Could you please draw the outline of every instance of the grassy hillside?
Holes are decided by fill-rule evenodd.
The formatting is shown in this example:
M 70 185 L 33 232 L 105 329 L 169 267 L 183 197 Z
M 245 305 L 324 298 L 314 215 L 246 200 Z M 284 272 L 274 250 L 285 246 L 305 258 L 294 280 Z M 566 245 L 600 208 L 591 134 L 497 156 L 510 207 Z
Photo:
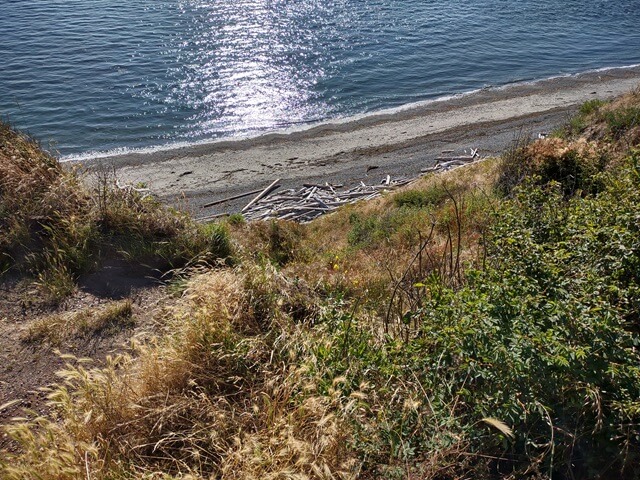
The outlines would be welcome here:
M 305 226 L 284 222 L 245 224 L 239 216 L 213 230 L 231 232 L 233 262 L 196 270 L 173 281 L 171 306 L 163 312 L 164 334 L 129 356 L 116 356 L 99 370 L 73 358 L 61 375 L 62 384 L 48 393 L 53 412 L 47 418 L 33 413 L 5 428 L 21 448 L 0 459 L 0 477 L 9 479 L 340 478 L 636 478 L 640 467 L 640 91 L 608 104 L 589 101 L 571 123 L 547 139 L 517 144 L 503 156 L 441 175 L 426 177 L 409 187 L 372 202 L 350 206 Z M 44 157 L 31 168 L 51 168 L 51 177 L 32 187 L 36 206 L 9 208 L 18 186 L 0 182 L 0 220 L 11 227 L 0 244 L 11 267 L 46 273 L 47 269 L 27 261 L 30 253 L 58 251 L 52 237 L 41 238 L 26 226 L 35 214 L 59 225 L 75 214 L 100 232 L 96 245 L 137 237 L 129 230 L 105 229 L 99 203 L 52 160 Z M 64 186 L 75 191 L 74 212 L 49 209 L 49 193 Z M 134 205 L 156 218 L 165 210 L 132 192 Z M 198 228 L 172 213 L 173 234 L 179 236 Z M 60 250 L 60 261 L 72 271 L 78 268 L 68 248 Z M 89 264 L 98 249 L 82 247 Z M 106 196 L 102 208 L 110 211 L 115 200 Z
M 188 216 L 166 209 L 136 186 L 119 186 L 114 175 L 105 170 L 92 175 L 90 188 L 80 182 L 78 172 L 64 170 L 56 159 L 43 152 L 33 140 L 13 130 L 10 126 L 0 123 L 0 273 L 13 272 L 25 273 L 33 277 L 45 298 L 52 302 L 60 301 L 72 292 L 78 275 L 98 268 L 105 258 L 121 257 L 139 262 L 149 262 L 162 269 L 183 265 L 198 256 L 227 256 L 229 248 L 225 230 L 217 225 L 198 227 Z

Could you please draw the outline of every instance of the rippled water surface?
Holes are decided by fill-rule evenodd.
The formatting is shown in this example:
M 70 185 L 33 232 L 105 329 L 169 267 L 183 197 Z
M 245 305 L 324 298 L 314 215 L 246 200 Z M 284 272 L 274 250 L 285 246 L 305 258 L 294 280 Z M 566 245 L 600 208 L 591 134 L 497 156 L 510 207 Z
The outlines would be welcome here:
M 0 114 L 64 155 L 192 142 L 292 127 L 338 117 L 368 112 L 485 87 L 604 67 L 640 64 L 640 7 L 637 0 L 583 1 L 562 0 L 530 1 L 502 0 L 189 0 L 0 0 Z

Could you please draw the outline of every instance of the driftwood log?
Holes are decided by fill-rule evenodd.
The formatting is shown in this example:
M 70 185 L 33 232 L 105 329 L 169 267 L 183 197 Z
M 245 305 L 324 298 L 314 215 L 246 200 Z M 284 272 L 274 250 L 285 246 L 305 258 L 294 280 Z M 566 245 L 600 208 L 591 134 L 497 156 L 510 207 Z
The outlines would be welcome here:
M 274 181 L 267 187 L 263 190 L 245 206 L 242 210 L 243 213 L 249 209 L 254 204 L 267 195 L 273 190 L 277 187 L 277 183 L 281 181 L 281 179 L 277 179 Z
M 421 173 L 431 173 L 450 170 L 450 169 L 477 161 L 480 157 L 478 153 L 478 149 L 471 149 L 469 154 L 465 153 L 464 155 L 460 155 L 442 156 L 436 157 L 436 161 L 435 165 L 421 170 Z M 453 150 L 446 150 L 441 153 L 453 153 Z
M 259 189 L 247 192 L 217 200 L 206 204 L 200 208 L 207 208 L 234 200 L 238 199 L 243 198 L 250 195 L 259 193 L 263 191 L 263 189 Z

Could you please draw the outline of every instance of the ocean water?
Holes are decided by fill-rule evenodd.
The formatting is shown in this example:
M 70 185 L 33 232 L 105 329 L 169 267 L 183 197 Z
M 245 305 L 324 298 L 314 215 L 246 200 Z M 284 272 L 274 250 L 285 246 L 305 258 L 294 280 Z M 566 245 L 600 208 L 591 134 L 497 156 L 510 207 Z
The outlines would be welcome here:
M 192 143 L 291 128 L 483 88 L 608 67 L 640 64 L 640 1 L 629 0 L 182 0 L 0 0 L 0 116 L 39 139 L 44 146 L 67 158 L 85 157 L 105 152 Z

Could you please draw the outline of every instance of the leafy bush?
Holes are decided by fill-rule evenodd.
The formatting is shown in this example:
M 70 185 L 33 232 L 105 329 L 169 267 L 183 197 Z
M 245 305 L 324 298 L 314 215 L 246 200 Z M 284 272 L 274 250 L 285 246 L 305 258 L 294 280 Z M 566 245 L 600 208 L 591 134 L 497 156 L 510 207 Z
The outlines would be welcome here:
M 621 469 L 631 475 L 640 460 L 636 453 L 640 447 L 638 399 L 640 395 L 640 355 L 637 350 L 640 282 L 640 238 L 636 219 L 640 211 L 640 178 L 636 166 L 631 165 L 616 177 L 607 178 L 607 189 L 595 198 L 564 200 L 560 186 L 526 186 L 500 211 L 489 247 L 490 268 L 470 275 L 470 284 L 458 293 L 433 284 L 428 286 L 428 302 L 420 312 L 421 336 L 416 342 L 426 359 L 425 369 L 440 368 L 442 381 L 451 383 L 460 396 L 460 414 L 468 424 L 484 417 L 497 417 L 515 428 L 516 440 L 508 445 L 508 452 L 528 465 L 538 464 L 541 471 L 569 473 L 579 477 L 599 476 L 611 469 Z M 479 436 L 479 447 L 491 451 L 491 443 Z M 495 444 L 495 455 L 504 445 Z
M 397 320 L 414 334 L 377 338 L 366 321 L 342 309 L 330 310 L 323 319 L 324 335 L 316 341 L 308 370 L 325 394 L 335 391 L 335 378 L 340 378 L 345 405 L 359 398 L 353 417 L 352 446 L 365 461 L 364 469 L 386 477 L 406 474 L 403 465 L 415 465 L 423 479 L 433 474 L 433 464 L 419 460 L 436 455 L 438 466 L 449 465 L 453 477 L 473 469 L 477 477 L 486 476 L 487 469 L 497 476 L 530 472 L 561 478 L 592 478 L 616 475 L 633 478 L 640 464 L 640 354 L 636 346 L 640 343 L 640 226 L 636 220 L 640 214 L 640 155 L 634 156 L 624 169 L 604 178 L 603 189 L 597 196 L 566 198 L 561 185 L 552 183 L 542 186 L 529 181 L 498 209 L 488 240 L 486 268 L 481 271 L 467 271 L 467 285 L 458 290 L 446 286 L 438 276 L 429 276 L 415 286 L 425 296 L 420 307 Z M 377 386 L 365 392 L 362 385 Z
M 511 144 L 502 154 L 499 175 L 496 184 L 496 190 L 503 195 L 510 195 L 513 189 L 523 181 L 530 172 L 529 160 L 527 154 L 527 147 L 531 144 L 531 140 L 527 137 L 517 137 Z
M 449 195 L 448 191 L 444 184 L 441 183 L 430 186 L 429 188 L 420 190 L 415 189 L 411 190 L 406 190 L 396 193 L 393 198 L 394 202 L 397 207 L 412 207 L 419 208 L 432 205 L 432 206 L 441 204 Z

